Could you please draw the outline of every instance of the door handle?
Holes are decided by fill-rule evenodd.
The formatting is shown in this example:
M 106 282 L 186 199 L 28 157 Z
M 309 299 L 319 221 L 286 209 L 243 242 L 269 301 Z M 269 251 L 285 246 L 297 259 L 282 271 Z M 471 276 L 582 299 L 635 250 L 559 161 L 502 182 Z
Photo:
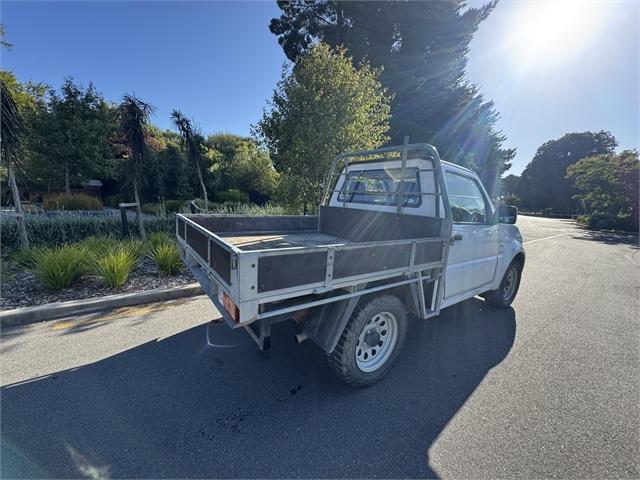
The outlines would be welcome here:
M 461 241 L 463 238 L 461 234 L 459 233 L 454 233 L 451 238 L 450 241 L 450 245 L 452 245 L 456 242 L 454 241 Z

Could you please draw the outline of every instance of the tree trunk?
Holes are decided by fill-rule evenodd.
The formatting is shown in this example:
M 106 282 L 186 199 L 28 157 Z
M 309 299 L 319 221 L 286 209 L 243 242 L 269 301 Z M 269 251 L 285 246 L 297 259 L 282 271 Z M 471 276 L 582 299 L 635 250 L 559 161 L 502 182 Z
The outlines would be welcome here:
M 70 183 L 69 172 L 68 163 L 65 163 L 65 192 L 68 196 L 69 195 L 71 194 L 70 189 Z
M 630 227 L 632 231 L 637 232 L 640 230 L 640 224 L 639 226 L 640 220 L 640 209 L 638 208 L 638 204 L 634 204 L 631 209 L 630 222 Z
M 17 214 L 17 223 L 20 240 L 20 244 L 22 248 L 28 248 L 29 246 L 28 236 L 26 228 L 26 222 L 18 188 L 15 177 L 13 163 L 10 158 L 7 158 L 8 179 L 14 202 Z
M 204 207 L 205 210 L 208 210 L 209 205 L 208 202 L 208 197 L 206 189 L 199 164 L 197 166 L 197 170 L 199 182 L 202 190 L 203 195 Z
M 146 234 L 144 228 L 143 220 L 142 216 L 141 207 L 138 191 L 137 181 L 135 178 L 133 183 L 134 191 L 134 200 L 136 204 L 136 213 L 138 225 L 139 234 L 142 239 L 146 241 Z

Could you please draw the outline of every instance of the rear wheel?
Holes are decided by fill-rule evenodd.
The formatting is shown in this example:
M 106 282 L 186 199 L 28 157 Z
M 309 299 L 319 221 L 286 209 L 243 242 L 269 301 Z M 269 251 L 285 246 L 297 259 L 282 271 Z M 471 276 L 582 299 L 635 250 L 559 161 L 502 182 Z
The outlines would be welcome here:
M 515 261 L 510 264 L 505 273 L 498 289 L 485 293 L 484 297 L 487 302 L 493 306 L 500 308 L 505 308 L 509 307 L 515 298 L 519 288 L 522 270 L 522 266 L 519 262 Z
M 407 327 L 406 310 L 401 301 L 393 295 L 382 295 L 384 296 L 366 298 L 356 307 L 343 332 L 334 351 L 328 355 L 329 362 L 333 369 L 344 382 L 352 386 L 360 387 L 372 384 L 384 377 L 391 368 L 403 345 Z

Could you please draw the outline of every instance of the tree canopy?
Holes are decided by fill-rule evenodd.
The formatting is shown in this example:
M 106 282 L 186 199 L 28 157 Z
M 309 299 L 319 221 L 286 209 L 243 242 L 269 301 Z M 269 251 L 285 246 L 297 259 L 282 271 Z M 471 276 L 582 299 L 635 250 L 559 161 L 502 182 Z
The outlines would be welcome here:
M 494 127 L 498 116 L 491 103 L 484 100 L 477 87 L 467 81 L 465 74 L 469 44 L 475 31 L 496 5 L 495 0 L 480 8 L 466 8 L 465 3 L 458 0 L 428 1 L 398 1 L 380 2 L 323 0 L 317 1 L 278 1 L 282 16 L 272 19 L 270 26 L 288 58 L 296 63 L 319 41 L 332 46 L 344 46 L 356 64 L 365 60 L 375 68 L 383 67 L 380 80 L 392 96 L 390 138 L 392 143 L 401 143 L 404 136 L 409 135 L 412 142 L 429 142 L 435 145 L 443 158 L 478 170 L 490 191 L 501 174 L 509 168 L 516 150 L 503 148 L 505 137 Z
M 594 132 L 585 132 L 569 133 L 558 139 L 548 141 L 539 147 L 534 157 L 524 170 L 518 183 L 518 196 L 521 200 L 523 207 L 530 210 L 538 210 L 549 209 L 559 213 L 576 213 L 579 207 L 573 196 L 572 180 L 567 177 L 567 167 L 588 156 L 607 154 L 613 154 L 617 143 L 615 137 L 609 132 L 604 131 Z
M 357 69 L 343 48 L 331 48 L 322 42 L 300 57 L 291 71 L 285 71 L 273 94 L 270 108 L 254 128 L 254 132 L 268 148 L 276 169 L 283 175 L 279 188 L 282 202 L 315 208 L 319 200 L 320 186 L 334 157 L 347 150 L 362 150 L 378 147 L 388 140 L 389 98 L 384 88 L 378 80 L 379 72 L 363 62 Z
M 235 190 L 247 193 L 249 200 L 259 203 L 263 202 L 274 194 L 278 180 L 278 174 L 275 170 L 268 152 L 257 144 L 253 139 L 227 133 L 221 133 L 208 136 L 205 143 L 211 166 L 210 171 L 216 191 L 223 192 L 230 190 Z
M 52 181 L 55 187 L 63 186 L 68 194 L 72 185 L 78 185 L 90 179 L 104 176 L 109 164 L 105 161 L 110 155 L 108 140 L 114 129 L 113 112 L 91 82 L 86 88 L 76 84 L 72 78 L 66 78 L 59 92 L 53 89 L 48 90 L 49 100 L 47 106 L 37 117 L 34 123 L 34 128 L 38 129 L 39 136 L 34 137 L 34 149 L 37 153 L 32 171 L 41 183 Z
M 639 209 L 639 193 L 640 163 L 638 152 L 626 150 L 618 154 L 593 155 L 582 159 L 567 168 L 567 177 L 574 182 L 577 193 L 575 197 L 581 202 L 586 212 L 593 213 L 629 214 L 637 229 Z

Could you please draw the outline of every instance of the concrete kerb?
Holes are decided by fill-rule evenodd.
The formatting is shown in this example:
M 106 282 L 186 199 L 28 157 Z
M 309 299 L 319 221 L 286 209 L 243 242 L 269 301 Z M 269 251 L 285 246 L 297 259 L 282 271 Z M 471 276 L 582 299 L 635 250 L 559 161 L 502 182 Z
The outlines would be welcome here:
M 181 298 L 190 297 L 203 294 L 200 284 L 191 284 L 184 286 L 152 290 L 148 291 L 107 296 L 21 308 L 0 312 L 0 325 L 5 326 L 23 325 L 78 315 L 93 313 L 99 311 L 171 300 Z

